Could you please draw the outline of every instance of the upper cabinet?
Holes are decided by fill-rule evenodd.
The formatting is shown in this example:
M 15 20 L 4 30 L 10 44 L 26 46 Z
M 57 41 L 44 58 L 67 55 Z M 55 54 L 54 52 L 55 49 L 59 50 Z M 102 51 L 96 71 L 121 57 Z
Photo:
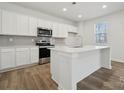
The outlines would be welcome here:
M 68 34 L 67 25 L 65 24 L 59 24 L 59 32 L 58 37 L 64 38 L 68 36 Z
M 50 29 L 52 29 L 53 25 L 52 26 L 53 22 L 49 21 L 44 22 L 46 23 L 46 27 Z
M 39 19 L 38 20 L 38 27 L 47 28 L 46 25 L 46 24 L 45 20 Z
M 16 13 L 4 10 L 2 10 L 2 34 L 11 35 L 16 35 L 17 31 L 17 14 Z
M 77 32 L 77 27 L 70 25 L 68 25 L 68 32 L 78 33 Z
M 9 35 L 29 35 L 29 22 L 28 24 L 29 21 L 28 16 L 23 15 L 15 13 L 15 12 L 8 11 L 6 10 L 2 10 L 2 33 L 0 34 Z
M 53 37 L 60 38 L 66 38 L 68 36 L 68 32 L 72 32 L 77 33 L 77 28 L 73 26 L 65 24 L 54 22 L 53 22 L 47 20 L 37 19 L 37 18 L 26 15 L 24 15 L 10 11 L 6 10 L 2 9 L 4 10 L 0 10 L 0 34 L 7 35 L 13 35 L 28 36 L 37 36 L 37 27 L 41 27 L 45 28 L 52 29 L 53 33 L 52 34 Z
M 53 28 L 52 26 L 53 34 L 52 36 L 58 38 L 66 38 L 68 36 L 68 32 L 67 27 L 65 24 L 53 23 Z
M 38 19 L 38 27 L 51 29 L 52 27 L 52 22 L 40 19 Z
M 18 14 L 17 19 L 17 34 L 20 35 L 27 35 L 25 36 L 29 35 L 29 17 L 25 15 L 22 15 Z
M 2 27 L 1 29 L 2 23 L 2 12 L 0 8 L 0 35 L 2 32 Z
M 37 18 L 31 17 L 29 17 L 29 32 L 30 34 L 29 35 L 33 36 L 37 36 L 37 30 L 38 22 Z
M 52 37 L 58 37 L 59 31 L 59 24 L 54 22 L 52 28 Z

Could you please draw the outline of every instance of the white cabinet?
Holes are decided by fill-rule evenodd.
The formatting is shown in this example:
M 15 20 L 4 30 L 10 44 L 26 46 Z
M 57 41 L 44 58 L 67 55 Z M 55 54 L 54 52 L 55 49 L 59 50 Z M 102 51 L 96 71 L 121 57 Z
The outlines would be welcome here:
M 25 64 L 30 64 L 30 49 L 28 48 L 16 48 L 16 66 L 27 65 Z
M 31 63 L 37 63 L 39 60 L 39 48 L 38 47 L 35 47 L 31 48 L 31 52 L 30 50 L 31 54 L 30 52 L 31 56 L 30 55 L 31 58 Z
M 58 37 L 59 31 L 59 24 L 57 23 L 53 23 L 52 32 L 52 37 Z
M 65 24 L 53 23 L 53 29 L 52 27 L 53 33 L 53 35 L 51 36 L 59 38 L 64 38 L 68 36 L 68 32 L 67 28 Z
M 9 48 L 5 49 L 1 49 L 0 55 L 1 69 L 3 69 L 15 67 L 15 49 L 13 48 Z
M 29 35 L 33 36 L 37 36 L 37 28 L 38 22 L 37 18 L 31 17 L 29 17 L 29 32 L 30 34 Z
M 59 24 L 59 37 L 63 37 L 64 38 L 68 36 L 68 32 L 67 27 L 65 24 Z
M 30 46 L 32 47 L 28 46 L 30 47 L 19 47 L 15 48 L 17 47 L 13 48 L 9 47 L 11 48 L 0 48 L 0 70 L 2 70 L 16 67 L 30 64 L 34 63 L 38 63 L 39 59 L 39 48 L 36 46 Z
M 2 12 L 0 8 L 0 35 L 2 32 Z
M 46 21 L 45 23 L 47 28 L 50 29 L 52 29 L 52 24 L 54 24 L 50 21 Z
M 50 21 L 39 19 L 38 22 L 38 27 L 51 29 L 52 28 L 52 24 L 54 24 Z
M 17 19 L 17 34 L 20 35 L 29 35 L 29 17 L 25 15 L 18 14 Z
M 68 32 L 78 33 L 77 32 L 77 27 L 70 25 L 68 25 Z
M 44 28 L 48 28 L 46 26 L 46 24 L 45 20 L 39 19 L 38 20 L 38 27 Z
M 51 55 L 52 54 L 50 58 L 51 58 L 50 68 L 51 76 L 52 74 L 52 79 L 57 83 L 59 83 L 59 61 L 58 63 L 56 59 L 61 57 L 57 55 L 59 54 L 56 53 L 59 53 L 55 51 L 51 51 Z
M 2 34 L 11 35 L 16 35 L 17 33 L 17 14 L 16 13 L 4 10 L 2 10 Z

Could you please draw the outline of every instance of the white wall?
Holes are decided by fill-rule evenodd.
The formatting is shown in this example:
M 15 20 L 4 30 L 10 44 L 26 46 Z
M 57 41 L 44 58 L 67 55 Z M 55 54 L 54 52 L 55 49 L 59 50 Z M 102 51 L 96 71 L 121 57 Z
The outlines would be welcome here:
M 99 23 L 107 23 L 109 25 L 108 32 L 108 45 L 112 46 L 111 47 L 112 55 L 112 59 L 115 61 L 124 62 L 124 40 L 123 42 L 124 38 L 124 11 L 122 11 L 120 12 L 106 16 L 101 17 L 86 21 L 85 21 L 83 25 L 82 25 L 84 29 L 83 32 L 83 44 L 86 45 L 90 45 L 95 44 L 95 39 L 94 28 L 94 24 Z

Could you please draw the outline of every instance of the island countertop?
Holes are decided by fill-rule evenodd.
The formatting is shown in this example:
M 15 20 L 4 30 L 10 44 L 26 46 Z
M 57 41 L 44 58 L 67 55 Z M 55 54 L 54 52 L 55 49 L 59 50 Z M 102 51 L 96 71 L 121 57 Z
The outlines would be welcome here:
M 77 48 L 79 47 L 75 48 L 72 48 L 64 46 L 58 46 L 54 48 L 49 48 L 49 49 L 62 52 L 75 53 L 79 52 L 83 52 L 95 50 L 101 49 L 110 48 L 109 46 L 94 46 L 90 45 L 92 46 L 85 46 L 81 47 Z

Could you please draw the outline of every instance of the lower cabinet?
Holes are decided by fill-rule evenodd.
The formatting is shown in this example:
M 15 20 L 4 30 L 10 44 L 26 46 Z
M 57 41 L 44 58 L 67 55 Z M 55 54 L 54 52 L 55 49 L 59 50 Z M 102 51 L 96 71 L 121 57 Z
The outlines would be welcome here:
M 51 58 L 50 56 L 51 60 L 50 66 L 50 70 L 52 77 L 52 79 L 57 83 L 59 83 L 59 62 L 56 61 L 58 60 L 54 60 L 60 58 L 60 56 L 58 56 L 58 52 L 54 51 L 51 51 Z
M 31 63 L 38 63 L 39 59 L 39 48 L 35 47 L 30 49 L 32 50 L 30 51 L 31 53 Z
M 25 65 L 34 63 L 38 63 L 39 59 L 39 48 L 37 47 L 29 47 L 23 48 L 25 47 L 21 48 L 23 47 L 19 48 L 0 48 L 0 70 L 2 70 L 16 67 Z
M 30 64 L 30 52 L 29 48 L 17 48 L 16 51 L 16 65 L 19 66 L 23 65 Z
M 1 69 L 3 69 L 12 68 L 16 66 L 15 61 L 15 49 L 14 48 L 10 49 L 12 48 L 8 49 L 1 49 L 0 56 L 0 58 L 1 62 L 0 60 L 1 64 Z

